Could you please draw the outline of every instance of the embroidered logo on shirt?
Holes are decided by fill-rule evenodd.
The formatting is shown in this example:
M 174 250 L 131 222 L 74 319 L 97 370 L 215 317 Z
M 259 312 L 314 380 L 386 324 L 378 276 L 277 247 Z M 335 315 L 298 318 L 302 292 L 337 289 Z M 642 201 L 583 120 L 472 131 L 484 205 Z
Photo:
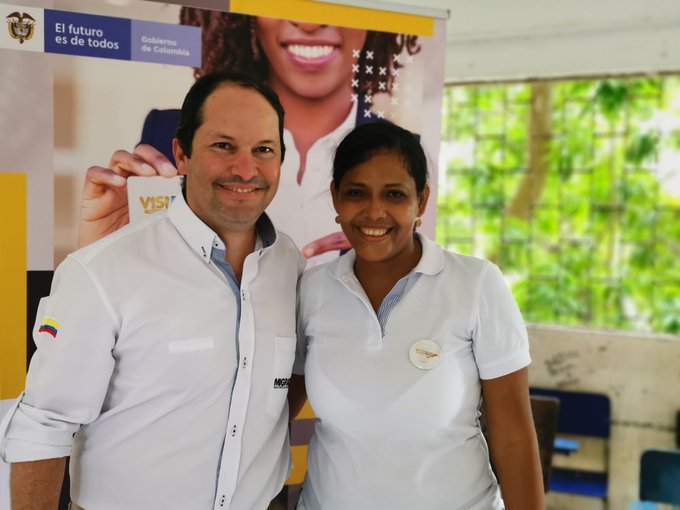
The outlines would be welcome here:
M 275 378 L 273 388 L 276 389 L 286 389 L 288 388 L 290 379 L 288 378 Z
M 45 317 L 42 321 L 39 328 L 38 332 L 44 332 L 56 338 L 60 324 L 57 320 L 51 317 Z

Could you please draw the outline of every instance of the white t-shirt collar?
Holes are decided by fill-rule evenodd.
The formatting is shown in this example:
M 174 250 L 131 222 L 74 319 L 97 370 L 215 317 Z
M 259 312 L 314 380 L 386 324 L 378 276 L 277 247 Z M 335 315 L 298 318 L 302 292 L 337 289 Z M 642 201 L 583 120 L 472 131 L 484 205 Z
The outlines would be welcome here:
M 422 234 L 417 232 L 414 235 L 421 241 L 422 251 L 421 258 L 410 274 L 422 273 L 428 275 L 434 275 L 442 271 L 444 267 L 444 257 L 442 248 Z M 332 263 L 333 267 L 330 268 L 330 272 L 333 277 L 339 280 L 345 279 L 349 276 L 354 276 L 353 266 L 356 259 L 356 252 L 352 249 Z

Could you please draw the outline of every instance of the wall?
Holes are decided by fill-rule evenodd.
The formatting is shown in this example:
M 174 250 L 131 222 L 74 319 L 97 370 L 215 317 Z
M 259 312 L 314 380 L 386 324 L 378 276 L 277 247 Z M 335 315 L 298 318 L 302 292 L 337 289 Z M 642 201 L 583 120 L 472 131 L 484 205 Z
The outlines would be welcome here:
M 680 338 L 666 335 L 651 335 L 530 325 L 529 330 L 532 358 L 529 374 L 531 386 L 603 393 L 611 398 L 612 423 L 609 453 L 609 465 L 610 509 L 627 509 L 629 502 L 638 499 L 639 456 L 645 448 L 674 448 L 675 414 L 680 408 Z

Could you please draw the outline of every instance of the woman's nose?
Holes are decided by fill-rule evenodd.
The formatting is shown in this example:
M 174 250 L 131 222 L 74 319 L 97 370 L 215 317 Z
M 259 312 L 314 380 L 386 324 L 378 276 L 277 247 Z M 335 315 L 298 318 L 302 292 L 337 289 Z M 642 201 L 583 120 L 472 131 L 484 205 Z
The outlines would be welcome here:
M 372 199 L 367 205 L 366 212 L 367 216 L 372 220 L 380 219 L 386 216 L 386 210 L 382 201 L 378 199 Z
M 295 26 L 302 31 L 306 33 L 312 33 L 322 28 L 328 26 L 326 25 L 318 24 L 314 23 L 296 22 L 290 22 Z

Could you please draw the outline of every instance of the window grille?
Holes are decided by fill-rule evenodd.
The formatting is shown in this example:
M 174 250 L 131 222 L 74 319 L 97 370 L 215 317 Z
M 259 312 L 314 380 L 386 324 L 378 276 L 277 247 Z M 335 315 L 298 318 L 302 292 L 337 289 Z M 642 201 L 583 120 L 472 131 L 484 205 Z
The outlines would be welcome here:
M 441 156 L 439 182 L 437 238 L 439 243 L 458 252 L 485 257 L 497 263 L 506 275 L 526 320 L 533 322 L 680 333 L 680 77 L 664 77 L 449 86 L 444 90 Z

